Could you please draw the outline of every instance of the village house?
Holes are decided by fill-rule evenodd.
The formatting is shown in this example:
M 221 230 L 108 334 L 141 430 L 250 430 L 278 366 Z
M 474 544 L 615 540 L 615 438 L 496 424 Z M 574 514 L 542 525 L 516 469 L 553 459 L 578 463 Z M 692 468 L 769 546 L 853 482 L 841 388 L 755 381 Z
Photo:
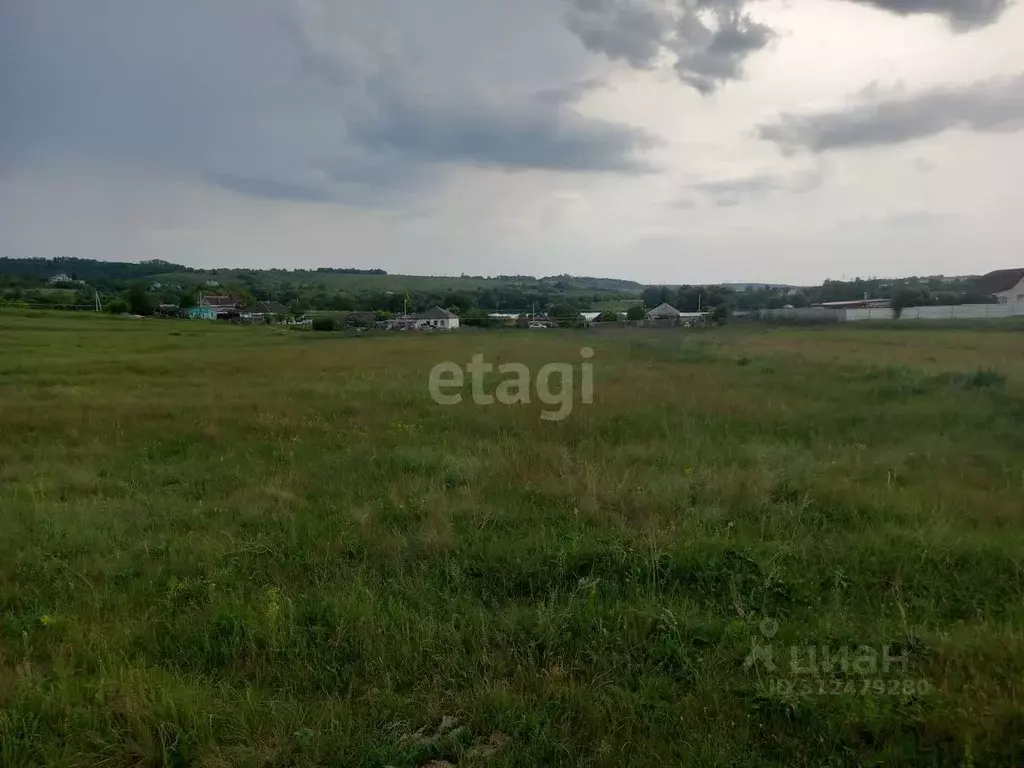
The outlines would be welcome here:
M 200 299 L 198 305 L 186 310 L 186 316 L 192 319 L 214 320 L 219 319 L 234 319 L 240 317 L 238 301 L 229 295 L 208 295 L 200 294 Z
M 668 303 L 663 303 L 647 312 L 647 320 L 671 320 L 678 319 L 681 313 Z
M 459 328 L 459 317 L 453 313 L 438 306 L 436 306 L 424 312 L 416 314 L 399 316 L 388 321 L 385 327 L 390 330 L 453 330 Z
M 81 284 L 83 281 L 75 279 L 65 273 L 58 273 L 47 280 L 47 284 L 52 286 L 57 285 Z
M 453 313 L 438 306 L 436 306 L 416 316 L 421 325 L 420 328 L 428 328 L 444 330 L 451 330 L 459 328 L 459 317 Z
M 707 323 L 710 316 L 708 311 L 691 311 L 683 312 L 664 302 L 647 313 L 645 323 L 646 327 L 688 327 Z

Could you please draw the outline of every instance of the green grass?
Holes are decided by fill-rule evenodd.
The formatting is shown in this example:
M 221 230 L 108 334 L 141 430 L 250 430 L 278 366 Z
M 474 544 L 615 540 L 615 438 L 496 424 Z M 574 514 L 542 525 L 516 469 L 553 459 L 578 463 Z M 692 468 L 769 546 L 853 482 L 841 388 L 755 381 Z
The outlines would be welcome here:
M 1024 758 L 1024 337 L 1014 330 L 727 328 L 717 331 L 515 331 L 355 338 L 282 329 L 76 315 L 0 313 L 0 766 L 58 766 L 471 765 L 914 766 L 1010 766 Z M 481 352 L 495 362 L 577 362 L 581 345 L 594 347 L 595 401 L 560 423 L 541 421 L 539 403 L 516 407 L 436 406 L 425 389 L 431 366 Z M 896 682 L 927 683 L 911 692 L 863 690 L 864 677 L 851 668 L 787 691 L 789 647 L 888 648 L 908 659 Z M 743 666 L 767 619 L 778 623 L 770 639 L 778 669 Z

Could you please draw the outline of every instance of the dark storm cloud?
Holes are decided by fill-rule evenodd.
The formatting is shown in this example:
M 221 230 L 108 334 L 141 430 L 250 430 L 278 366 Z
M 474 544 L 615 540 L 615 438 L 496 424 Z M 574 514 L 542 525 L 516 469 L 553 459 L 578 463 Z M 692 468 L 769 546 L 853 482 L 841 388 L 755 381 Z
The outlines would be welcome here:
M 776 35 L 770 28 L 753 20 L 744 10 L 747 0 L 674 0 L 667 5 L 654 3 L 649 0 L 569 0 L 572 7 L 566 21 L 568 28 L 577 35 L 588 50 L 605 54 L 613 60 L 622 60 L 639 69 L 651 69 L 671 62 L 682 81 L 705 93 L 710 93 L 724 82 L 741 77 L 743 64 L 750 55 L 766 47 Z
M 933 14 L 946 18 L 955 29 L 962 31 L 994 23 L 1010 5 L 1010 0 L 852 0 L 860 3 L 902 15 L 921 14 Z
M 397 188 L 445 165 L 469 164 L 499 167 L 635 173 L 650 169 L 636 153 L 655 141 L 638 128 L 583 117 L 571 108 L 573 88 L 583 88 L 587 57 L 581 52 L 570 58 L 542 37 L 531 61 L 511 67 L 535 18 L 550 18 L 549 28 L 568 40 L 557 9 L 535 1 L 516 7 L 522 30 L 502 5 L 484 13 L 473 0 L 438 0 L 444 14 L 393 0 L 284 6 L 270 0 L 177 0 L 93 0 L 87 4 L 52 0 L 5 0 L 0 6 L 0 138 L 5 163 L 34 163 L 68 154 L 198 177 L 243 194 L 298 200 L 347 199 L 356 185 L 379 194 L 382 187 Z M 536 98 L 547 87 L 549 98 Z
M 372 152 L 396 152 L 407 158 L 424 162 L 448 161 L 489 166 L 579 171 L 592 170 L 628 172 L 643 172 L 651 170 L 650 166 L 636 157 L 635 151 L 656 144 L 656 139 L 631 128 L 583 117 L 567 110 L 553 110 L 543 103 L 527 100 L 519 103 L 502 100 L 487 104 L 480 100 L 467 101 L 460 105 L 440 104 L 407 97 L 383 102 L 377 115 L 355 127 L 352 133 L 353 139 Z
M 704 94 L 712 92 L 721 82 L 742 78 L 742 66 L 747 57 L 766 47 L 776 35 L 770 28 L 753 20 L 739 10 L 739 4 L 721 3 L 714 14 L 715 23 L 711 26 L 695 14 L 685 15 L 679 23 L 675 51 L 678 57 L 675 68 L 680 78 Z
M 242 194 L 297 200 L 383 201 L 429 179 L 443 167 L 463 165 L 583 172 L 643 173 L 653 169 L 643 153 L 659 141 L 630 124 L 584 117 L 573 105 L 602 82 L 593 79 L 594 51 L 639 69 L 674 68 L 681 80 L 705 94 L 742 75 L 748 57 L 768 46 L 776 33 L 747 14 L 749 0 L 431 0 L 430 4 L 396 0 L 278 2 L 274 0 L 89 0 L 0 0 L 0 169 L 56 162 L 67 156 L 202 179 Z M 990 88 L 994 93 L 935 92 L 910 103 L 897 100 L 809 116 L 785 116 L 761 134 L 785 146 L 817 149 L 896 141 L 958 125 L 994 131 L 1019 112 L 1019 83 Z M 936 13 L 963 30 L 995 20 L 1008 3 L 1003 0 L 847 0 L 903 13 Z
M 1015 131 L 1024 128 L 1024 74 L 1009 78 L 998 78 L 963 86 L 937 88 L 910 95 L 886 99 L 875 97 L 834 110 L 802 115 L 783 114 L 776 121 L 758 127 L 761 138 L 774 142 L 787 151 L 805 149 L 817 152 L 835 149 L 897 144 L 955 129 L 983 132 Z
M 726 82 L 742 78 L 744 65 L 749 57 L 767 47 L 777 35 L 772 28 L 754 19 L 747 11 L 757 4 L 753 0 L 566 0 L 569 8 L 565 23 L 587 49 L 627 63 L 638 70 L 673 66 L 681 80 L 704 94 L 711 93 Z M 902 15 L 927 14 L 946 18 L 955 31 L 962 32 L 995 22 L 1010 4 L 1010 0 L 845 0 Z
M 589 50 L 603 53 L 613 59 L 623 59 L 635 68 L 650 68 L 655 64 L 663 49 L 671 21 L 668 15 L 645 3 L 628 0 L 616 0 L 612 2 L 596 2 L 592 0 L 576 0 L 576 11 L 568 16 L 566 22 L 570 30 L 575 33 Z

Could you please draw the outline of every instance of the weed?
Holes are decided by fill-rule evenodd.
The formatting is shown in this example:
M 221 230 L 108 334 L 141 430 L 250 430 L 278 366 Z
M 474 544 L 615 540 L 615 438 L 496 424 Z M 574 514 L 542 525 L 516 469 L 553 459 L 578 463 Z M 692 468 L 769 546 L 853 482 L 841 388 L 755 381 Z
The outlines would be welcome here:
M 980 368 L 975 371 L 968 374 L 959 374 L 954 378 L 954 382 L 964 389 L 990 389 L 1001 388 L 1005 386 L 1007 380 L 1005 375 L 995 370 L 988 368 Z

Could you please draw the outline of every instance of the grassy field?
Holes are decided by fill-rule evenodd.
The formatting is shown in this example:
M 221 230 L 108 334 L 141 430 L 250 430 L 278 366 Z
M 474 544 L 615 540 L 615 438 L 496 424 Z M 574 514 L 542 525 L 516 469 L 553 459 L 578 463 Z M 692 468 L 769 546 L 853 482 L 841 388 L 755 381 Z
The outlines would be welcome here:
M 1019 326 L 780 329 L 738 328 L 683 332 L 534 331 L 358 338 L 267 328 L 93 316 L 0 314 L 0 766 L 107 766 L 537 766 L 1016 766 L 1024 754 L 1024 334 Z M 579 362 L 582 346 L 594 348 L 595 399 L 559 423 L 539 419 L 542 405 L 438 407 L 427 394 L 427 372 L 439 361 L 467 362 L 476 351 L 497 362 Z

